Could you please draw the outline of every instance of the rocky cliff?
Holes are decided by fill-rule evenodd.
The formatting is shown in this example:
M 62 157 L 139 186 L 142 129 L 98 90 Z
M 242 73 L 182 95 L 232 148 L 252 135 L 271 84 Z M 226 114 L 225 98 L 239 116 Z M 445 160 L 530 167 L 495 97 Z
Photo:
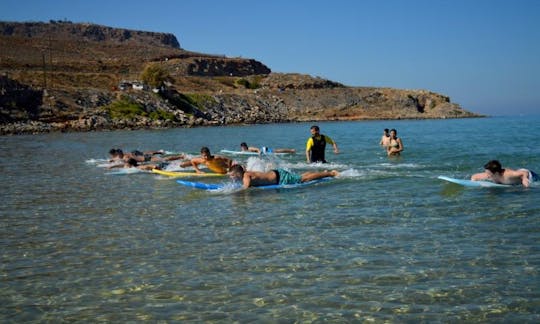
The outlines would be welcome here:
M 59 40 L 63 39 L 69 41 L 74 39 L 99 42 L 118 43 L 125 43 L 129 42 L 138 43 L 143 43 L 149 46 L 165 46 L 175 48 L 180 48 L 180 44 L 175 36 L 169 33 L 162 33 L 115 28 L 88 23 L 84 24 L 76 24 L 66 21 L 50 21 L 49 23 L 37 22 L 18 23 L 12 22 L 0 22 L 0 34 L 4 36 L 23 38 L 31 38 L 48 40 L 50 39 Z
M 407 90 L 366 87 L 348 87 L 333 81 L 299 74 L 277 74 L 257 60 L 205 54 L 183 50 L 173 34 L 135 31 L 88 24 L 74 24 L 70 22 L 28 23 L 0 22 L 0 134 L 31 133 L 53 131 L 77 131 L 236 124 L 328 120 L 419 118 L 457 118 L 478 116 L 464 110 L 445 96 L 425 90 Z M 160 72 L 161 80 L 155 90 L 141 82 L 149 66 Z

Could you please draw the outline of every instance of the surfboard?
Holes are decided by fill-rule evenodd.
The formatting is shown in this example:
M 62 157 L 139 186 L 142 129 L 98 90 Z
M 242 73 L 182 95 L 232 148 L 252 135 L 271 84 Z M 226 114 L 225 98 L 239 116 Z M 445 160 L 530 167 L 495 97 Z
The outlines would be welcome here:
M 140 173 L 144 173 L 149 171 L 142 170 L 135 167 L 131 168 L 119 168 L 112 171 L 105 173 L 108 175 L 126 175 Z
M 179 177 L 177 178 L 186 177 L 221 177 L 226 176 L 226 174 L 210 173 L 200 173 L 184 171 L 168 171 L 156 169 L 153 169 L 152 172 L 158 174 L 170 177 Z
M 439 179 L 467 187 L 512 187 L 512 185 L 498 184 L 493 182 L 487 181 L 475 181 L 463 179 L 458 179 L 450 177 L 444 176 L 438 176 L 438 180 Z
M 260 154 L 256 152 L 244 151 L 238 151 L 223 149 L 219 152 L 226 154 L 237 155 L 243 155 L 256 156 Z M 260 153 L 263 155 L 280 155 L 293 154 L 291 153 L 280 153 L 268 152 L 266 153 Z
M 193 188 L 212 191 L 216 191 L 228 189 L 239 189 L 242 187 L 241 183 L 231 183 L 233 182 L 225 183 L 208 183 L 196 182 L 181 180 L 177 180 L 175 181 L 181 185 Z M 255 189 L 260 189 L 264 190 L 273 189 L 290 189 L 303 187 L 315 184 L 329 181 L 333 179 L 332 177 L 327 177 L 318 179 L 296 184 L 292 184 L 280 185 L 279 184 L 273 185 L 269 185 L 253 187 L 251 188 Z

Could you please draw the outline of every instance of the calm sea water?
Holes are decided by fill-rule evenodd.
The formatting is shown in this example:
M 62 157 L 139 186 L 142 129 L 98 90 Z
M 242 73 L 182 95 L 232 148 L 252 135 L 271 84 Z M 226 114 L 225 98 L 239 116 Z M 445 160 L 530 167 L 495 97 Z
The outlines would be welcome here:
M 340 169 L 345 176 L 331 182 L 293 190 L 250 190 L 245 192 L 214 194 L 178 186 L 175 181 L 151 174 L 111 175 L 87 160 L 107 157 L 109 148 L 119 146 L 125 149 L 159 149 L 196 153 L 204 144 L 216 153 L 223 148 L 235 149 L 242 140 L 253 146 L 295 147 L 300 153 L 270 162 L 300 172 L 321 167 L 305 164 L 304 147 L 310 123 L 141 131 L 132 131 L 0 137 L 2 156 L 0 167 L 3 183 L 0 210 L 0 322 L 108 321 L 277 322 L 283 323 L 302 322 L 536 322 L 540 321 L 540 188 L 470 189 L 442 182 L 437 175 L 467 178 L 490 159 L 497 158 L 507 167 L 526 167 L 540 172 L 539 117 L 499 117 L 480 119 L 411 121 L 321 122 L 321 131 L 337 140 L 342 154 L 326 153 L 331 164 L 323 167 Z M 406 147 L 402 157 L 389 159 L 378 145 L 383 128 L 396 128 Z

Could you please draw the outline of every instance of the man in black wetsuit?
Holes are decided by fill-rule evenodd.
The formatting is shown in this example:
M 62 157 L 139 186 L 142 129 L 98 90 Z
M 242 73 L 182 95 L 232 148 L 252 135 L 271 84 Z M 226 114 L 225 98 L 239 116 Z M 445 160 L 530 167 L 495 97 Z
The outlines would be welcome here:
M 335 155 L 339 153 L 338 145 L 329 137 L 320 133 L 320 130 L 318 126 L 314 125 L 310 129 L 312 136 L 307 140 L 306 147 L 306 158 L 308 163 L 319 162 L 326 163 L 325 156 L 325 149 L 327 143 L 333 145 Z

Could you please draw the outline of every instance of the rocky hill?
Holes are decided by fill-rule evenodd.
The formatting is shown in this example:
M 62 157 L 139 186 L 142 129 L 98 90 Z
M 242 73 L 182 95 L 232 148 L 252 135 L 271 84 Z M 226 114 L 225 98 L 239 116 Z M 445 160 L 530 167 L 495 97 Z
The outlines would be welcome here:
M 173 34 L 120 29 L 92 24 L 81 24 L 64 21 L 52 21 L 48 23 L 0 22 L 0 134 L 32 133 L 54 131 L 82 131 L 112 129 L 125 129 L 282 122 L 332 120 L 418 118 L 458 118 L 479 116 L 464 110 L 446 96 L 423 90 L 407 90 L 366 87 L 348 87 L 332 81 L 306 75 L 272 73 L 268 67 L 257 60 L 199 53 L 183 50 Z

